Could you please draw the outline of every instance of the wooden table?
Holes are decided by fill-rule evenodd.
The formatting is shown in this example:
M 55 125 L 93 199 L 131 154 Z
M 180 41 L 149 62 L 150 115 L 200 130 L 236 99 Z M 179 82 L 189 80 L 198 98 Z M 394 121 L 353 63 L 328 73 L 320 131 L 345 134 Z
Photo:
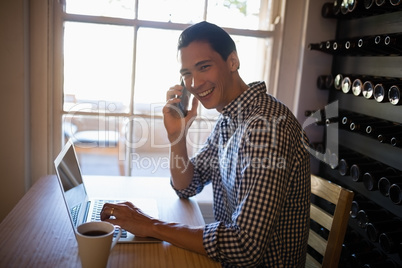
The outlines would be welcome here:
M 48 176 L 42 178 L 33 186 L 4 220 L 0 223 L 0 267 L 81 267 L 78 252 L 78 247 L 57 180 L 56 176 Z M 97 198 L 127 199 L 138 198 L 148 198 L 153 197 L 157 199 L 159 217 L 164 220 L 199 226 L 204 224 L 200 211 L 196 202 L 192 199 L 186 200 L 178 198 L 170 187 L 168 178 L 157 178 L 86 176 L 84 180 L 90 197 Z M 221 267 L 219 263 L 213 261 L 206 257 L 177 247 L 165 242 L 147 244 L 119 244 L 113 249 L 109 258 L 108 267 L 143 267 L 147 268 L 158 267 L 201 267 Z

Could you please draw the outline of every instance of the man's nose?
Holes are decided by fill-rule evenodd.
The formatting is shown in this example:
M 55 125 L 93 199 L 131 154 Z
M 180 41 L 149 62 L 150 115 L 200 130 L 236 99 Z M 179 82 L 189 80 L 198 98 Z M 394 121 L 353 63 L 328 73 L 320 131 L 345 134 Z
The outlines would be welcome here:
M 191 82 L 191 87 L 195 89 L 201 85 L 202 85 L 203 81 L 199 75 L 193 75 Z

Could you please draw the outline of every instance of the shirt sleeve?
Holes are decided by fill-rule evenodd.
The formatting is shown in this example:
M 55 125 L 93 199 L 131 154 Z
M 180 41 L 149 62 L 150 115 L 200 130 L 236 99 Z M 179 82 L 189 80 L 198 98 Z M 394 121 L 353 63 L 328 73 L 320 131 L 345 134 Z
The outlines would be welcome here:
M 185 189 L 179 190 L 175 189 L 172 183 L 171 184 L 177 195 L 181 198 L 188 198 L 193 196 L 199 193 L 203 190 L 204 186 L 211 182 L 212 173 L 212 169 L 218 170 L 219 164 L 212 160 L 217 158 L 212 156 L 216 155 L 217 147 L 215 140 L 217 136 L 217 131 L 216 126 L 213 130 L 205 143 L 202 148 L 198 151 L 196 155 L 190 159 L 191 162 L 194 166 L 194 172 L 192 181 L 190 185 Z

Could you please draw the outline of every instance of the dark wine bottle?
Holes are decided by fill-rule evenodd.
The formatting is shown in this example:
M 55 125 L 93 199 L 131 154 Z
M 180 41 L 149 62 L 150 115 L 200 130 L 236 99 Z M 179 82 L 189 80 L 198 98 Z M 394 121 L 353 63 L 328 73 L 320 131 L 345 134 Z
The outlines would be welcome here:
M 342 244 L 342 250 L 344 255 L 350 255 L 356 253 L 362 253 L 369 252 L 373 250 L 373 247 L 371 243 L 366 240 L 364 240 L 360 239 L 359 241 L 351 243 L 346 243 Z
M 317 86 L 320 90 L 321 89 L 325 90 L 333 88 L 333 82 L 334 80 L 332 75 L 331 74 L 329 75 L 322 75 L 318 76 L 317 81 Z
M 400 85 L 402 84 L 400 79 L 386 78 L 382 81 L 380 82 L 375 85 L 373 92 L 374 99 L 378 102 L 384 102 L 389 100 L 388 95 L 389 88 L 394 85 Z
M 321 42 L 319 43 L 315 43 L 309 44 L 308 49 L 311 50 L 320 51 L 325 53 L 329 53 L 332 54 L 332 49 L 327 49 L 326 42 Z
M 350 174 L 352 178 L 353 181 L 357 182 L 362 181 L 363 175 L 367 172 L 369 172 L 383 169 L 384 167 L 384 165 L 378 162 L 374 161 L 373 162 L 361 164 L 353 164 L 350 169 Z
M 402 183 L 395 183 L 391 185 L 389 189 L 389 197 L 394 204 L 400 205 L 402 202 Z
M 402 241 L 402 230 L 397 230 L 399 231 L 390 231 L 382 233 L 379 236 L 379 242 L 382 249 L 387 253 L 396 253 L 399 245 Z
M 335 89 L 340 90 L 341 90 L 342 83 L 343 77 L 343 75 L 341 74 L 337 74 L 334 79 L 334 85 Z
M 402 5 L 402 1 L 400 0 L 390 0 L 390 4 L 393 6 L 401 6 Z
M 394 133 L 386 131 L 385 131 L 377 136 L 378 141 L 382 143 L 387 143 L 391 144 L 391 141 L 393 137 L 396 137 L 402 135 L 402 131 L 401 133 L 399 130 L 395 130 L 400 128 L 398 128 L 391 127 L 388 129 L 387 130 L 391 131 L 395 131 Z
M 357 219 L 358 226 L 364 229 L 365 229 L 368 223 L 371 222 L 375 222 L 380 220 L 381 219 L 385 219 L 390 218 L 390 213 L 384 209 L 366 209 L 364 210 L 360 210 L 357 215 L 356 219 Z
M 392 176 L 382 176 L 378 182 L 378 188 L 381 194 L 387 197 L 389 196 L 389 189 L 392 184 L 400 182 L 402 183 L 402 176 L 400 175 L 396 175 Z
M 389 54 L 394 54 L 398 55 L 402 53 L 402 35 L 400 34 L 388 34 L 390 35 L 385 35 L 384 40 L 384 47 L 388 52 L 389 50 Z
M 366 124 L 365 129 L 366 133 L 373 136 L 377 137 L 381 130 L 382 129 L 393 126 L 392 125 L 392 123 L 388 121 L 384 120 L 377 120 Z
M 355 76 L 345 76 L 342 81 L 341 86 L 341 88 L 342 92 L 346 94 L 346 93 L 350 93 L 351 92 L 352 84 L 352 80 L 356 79 L 355 78 Z
M 370 191 L 378 190 L 377 189 L 378 185 L 378 181 L 379 181 L 381 177 L 386 176 L 392 176 L 397 175 L 397 171 L 394 169 L 390 167 L 388 167 L 384 170 L 377 170 L 369 172 L 366 172 L 363 176 L 363 183 L 366 189 Z
M 321 14 L 323 18 L 337 18 L 339 15 L 339 13 L 336 13 L 336 8 L 334 6 L 334 2 L 326 2 L 328 3 L 324 3 L 321 10 Z
M 342 158 L 339 160 L 338 167 L 338 171 L 340 175 L 344 176 L 349 175 L 351 171 L 351 167 L 352 167 L 354 163 L 365 164 L 372 164 L 373 162 L 373 160 L 361 155 L 357 154 L 353 156 L 349 156 L 346 158 Z
M 393 105 L 399 105 L 400 103 L 401 96 L 400 87 L 396 85 L 394 85 L 390 87 L 388 93 L 388 101 Z
M 352 119 L 350 124 L 349 127 L 351 131 L 359 131 L 364 133 L 365 135 L 366 133 L 366 129 L 368 125 L 373 124 L 376 122 L 377 122 L 377 120 L 373 118 L 362 116 L 362 117 L 355 119 L 354 118 Z
M 352 267 L 364 267 L 362 266 L 369 263 L 373 263 L 382 261 L 386 259 L 386 256 L 378 250 L 376 249 L 373 250 L 368 252 L 360 253 L 356 253 L 352 254 L 350 259 L 352 263 Z
M 362 93 L 363 85 L 362 79 L 358 78 L 354 80 L 352 84 L 352 91 L 353 95 L 358 96 Z
M 391 138 L 390 142 L 392 146 L 397 147 L 401 147 L 402 145 L 402 133 L 397 133 Z
M 352 202 L 350 214 L 351 218 L 356 219 L 359 211 L 361 210 L 368 209 L 376 207 L 376 204 L 369 200 L 353 200 Z
M 363 85 L 362 94 L 366 99 L 370 99 L 374 97 L 374 88 L 376 84 L 381 82 L 383 79 L 377 77 L 372 79 L 371 79 L 364 82 Z
M 391 259 L 387 259 L 382 261 L 377 262 L 364 264 L 363 268 L 398 268 L 397 264 L 392 260 Z
M 369 55 L 376 55 L 377 53 L 376 49 L 375 38 L 377 36 L 366 36 L 359 38 L 357 45 L 358 45 L 358 55 L 366 56 Z
M 385 220 L 381 219 L 377 221 L 369 222 L 366 227 L 366 232 L 369 239 L 373 242 L 377 242 L 381 233 L 383 233 L 389 230 L 400 230 L 402 226 L 402 221 L 397 218 L 395 219 L 391 219 Z
M 373 94 L 374 98 L 377 102 L 384 102 L 389 99 L 386 98 L 386 89 L 383 84 L 377 84 L 374 88 Z

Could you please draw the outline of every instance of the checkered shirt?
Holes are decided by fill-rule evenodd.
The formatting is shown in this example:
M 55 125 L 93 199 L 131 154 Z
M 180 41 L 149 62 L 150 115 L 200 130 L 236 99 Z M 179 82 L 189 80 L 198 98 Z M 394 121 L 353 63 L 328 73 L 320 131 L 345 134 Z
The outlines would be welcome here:
M 224 108 L 212 132 L 203 147 L 191 160 L 195 167 L 194 178 L 188 188 L 176 192 L 180 197 L 187 198 L 201 192 L 205 185 L 212 182 L 214 215 L 216 222 L 204 226 L 203 243 L 209 257 L 222 263 L 222 267 L 304 267 L 308 237 L 310 198 L 310 158 L 304 146 L 308 141 L 299 123 L 287 107 L 266 93 L 266 87 L 264 81 L 249 84 L 250 88 Z

